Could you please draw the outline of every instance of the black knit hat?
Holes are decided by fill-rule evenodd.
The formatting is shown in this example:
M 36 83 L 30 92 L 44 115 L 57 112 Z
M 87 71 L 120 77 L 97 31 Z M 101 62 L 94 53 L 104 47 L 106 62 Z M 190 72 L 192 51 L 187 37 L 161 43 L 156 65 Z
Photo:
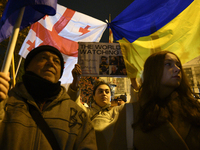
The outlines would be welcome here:
M 64 66 L 64 60 L 62 55 L 59 50 L 54 47 L 53 47 L 49 45 L 43 45 L 38 47 L 37 47 L 30 51 L 26 57 L 24 64 L 24 69 L 26 72 L 26 69 L 31 61 L 38 53 L 42 52 L 47 51 L 51 52 L 55 54 L 59 57 L 61 64 L 61 74 L 60 78 L 61 77 L 63 72 Z

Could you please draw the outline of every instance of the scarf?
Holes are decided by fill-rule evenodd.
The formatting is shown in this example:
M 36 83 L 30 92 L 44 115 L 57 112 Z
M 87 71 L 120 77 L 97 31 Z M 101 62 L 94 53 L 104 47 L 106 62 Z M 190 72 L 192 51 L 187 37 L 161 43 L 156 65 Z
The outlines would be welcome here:
M 56 82 L 58 83 L 53 83 L 45 79 L 30 71 L 26 71 L 24 75 L 22 77 L 23 82 L 28 92 L 34 99 L 38 101 L 43 102 L 46 100 L 44 99 L 50 99 L 50 98 L 55 96 L 58 95 L 61 90 L 60 81 Z

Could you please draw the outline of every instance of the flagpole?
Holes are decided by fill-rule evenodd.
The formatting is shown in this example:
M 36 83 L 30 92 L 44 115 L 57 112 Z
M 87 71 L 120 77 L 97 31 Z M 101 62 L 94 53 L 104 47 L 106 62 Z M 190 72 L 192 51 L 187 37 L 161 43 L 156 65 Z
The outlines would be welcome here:
M 109 28 L 109 43 L 113 43 L 113 40 L 111 28 Z M 109 21 L 107 22 L 111 23 L 111 14 L 109 14 Z M 107 81 L 110 82 L 111 77 L 107 77 Z M 114 95 L 111 96 L 111 101 L 114 100 Z M 113 83 L 113 85 L 114 85 L 114 84 Z M 113 92 L 113 94 L 114 94 L 114 93 Z
M 8 47 L 7 48 L 6 53 L 3 64 L 1 70 L 1 72 L 5 72 L 4 73 L 8 72 L 11 64 L 12 57 L 15 47 L 18 36 L 18 35 L 20 28 L 21 23 L 23 16 L 25 8 L 24 6 L 23 8 L 21 8 L 18 18 L 14 26 L 12 35 L 9 41 Z
M 15 74 L 15 80 L 16 78 L 21 64 L 22 58 L 22 56 L 20 56 L 20 57 L 17 68 Z
M 109 43 L 113 43 L 113 36 L 111 28 L 109 28 Z M 109 23 L 111 23 L 111 14 L 109 14 Z
M 14 54 L 12 57 L 12 67 L 11 71 L 12 77 L 12 87 L 14 87 L 16 82 L 15 77 L 15 67 L 14 58 Z

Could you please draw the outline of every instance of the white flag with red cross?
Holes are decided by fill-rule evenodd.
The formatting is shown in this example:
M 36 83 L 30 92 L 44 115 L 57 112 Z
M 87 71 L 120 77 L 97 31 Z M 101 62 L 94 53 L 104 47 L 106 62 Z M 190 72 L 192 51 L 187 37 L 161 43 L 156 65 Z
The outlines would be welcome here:
M 77 62 L 78 50 L 78 42 L 99 42 L 100 39 L 107 26 L 106 23 L 94 18 L 78 12 L 67 8 L 58 4 L 57 5 L 57 11 L 56 15 L 52 16 L 47 15 L 34 24 L 32 24 L 29 32 L 23 44 L 19 53 L 22 57 L 26 58 L 26 56 L 32 49 L 41 45 L 50 45 L 55 47 L 60 50 L 64 58 L 65 63 L 63 75 L 60 80 L 62 85 L 67 87 L 69 83 L 71 83 L 73 78 L 72 77 L 71 71 L 74 67 Z

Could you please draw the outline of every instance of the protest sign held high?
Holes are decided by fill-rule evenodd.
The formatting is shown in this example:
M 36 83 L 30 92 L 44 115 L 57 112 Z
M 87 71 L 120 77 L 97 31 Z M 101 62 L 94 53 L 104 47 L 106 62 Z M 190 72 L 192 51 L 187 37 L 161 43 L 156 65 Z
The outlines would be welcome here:
M 83 76 L 90 76 L 119 77 L 126 77 L 127 75 L 123 57 L 121 51 L 120 45 L 117 43 L 108 43 L 88 42 L 79 42 L 78 62 L 81 66 Z

